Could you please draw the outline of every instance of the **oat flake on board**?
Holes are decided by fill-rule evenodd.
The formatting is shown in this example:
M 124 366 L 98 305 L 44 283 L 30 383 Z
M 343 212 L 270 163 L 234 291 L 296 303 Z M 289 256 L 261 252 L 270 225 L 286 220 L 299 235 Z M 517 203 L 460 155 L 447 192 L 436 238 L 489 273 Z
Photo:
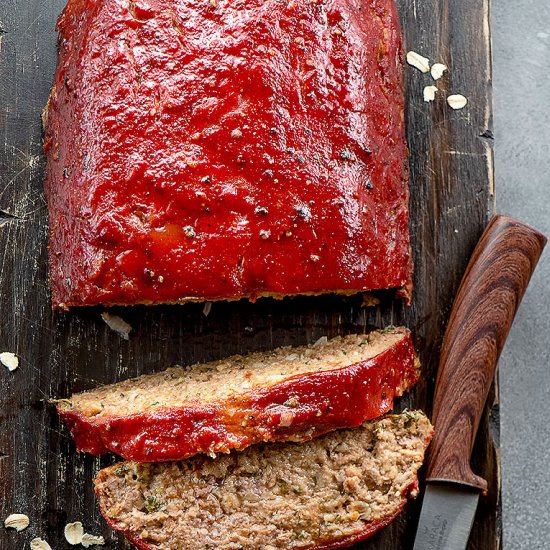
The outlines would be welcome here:
M 2 352 L 0 355 L 0 362 L 6 367 L 7 367 L 10 372 L 16 370 L 19 365 L 19 359 L 14 353 L 10 352 Z
M 15 513 L 16 514 L 11 514 L 4 520 L 4 524 L 5 528 L 12 528 L 19 532 L 25 529 L 29 526 L 30 522 L 28 515 Z
M 429 59 L 413 51 L 409 51 L 406 56 L 407 63 L 421 71 L 423 73 L 428 73 L 430 70 L 430 66 Z

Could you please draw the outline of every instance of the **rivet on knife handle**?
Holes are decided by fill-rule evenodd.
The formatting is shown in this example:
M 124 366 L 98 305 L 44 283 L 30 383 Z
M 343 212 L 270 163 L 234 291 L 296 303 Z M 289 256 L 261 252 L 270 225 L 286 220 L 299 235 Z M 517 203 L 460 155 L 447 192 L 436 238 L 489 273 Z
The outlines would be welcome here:
M 427 462 L 427 481 L 447 481 L 470 485 L 485 492 L 487 488 L 486 481 L 471 471 L 470 458 L 479 423 L 494 376 L 496 365 L 517 310 L 546 242 L 546 237 L 524 223 L 502 216 L 494 216 L 475 249 L 457 294 L 445 336 L 438 370 L 433 413 L 435 432 Z

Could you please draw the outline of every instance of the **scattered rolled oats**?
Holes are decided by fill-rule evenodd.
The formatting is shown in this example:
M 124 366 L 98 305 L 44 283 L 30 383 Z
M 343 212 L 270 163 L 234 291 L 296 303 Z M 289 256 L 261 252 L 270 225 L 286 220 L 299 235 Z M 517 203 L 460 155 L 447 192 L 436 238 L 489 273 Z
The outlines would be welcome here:
M 29 526 L 30 521 L 27 515 L 21 514 L 11 514 L 5 519 L 4 524 L 5 528 L 12 528 L 19 532 L 25 529 Z
M 435 99 L 436 92 L 438 91 L 437 87 L 432 85 L 433 86 L 426 86 L 424 89 L 423 93 L 423 97 L 425 102 L 433 102 Z
M 65 538 L 69 544 L 73 545 L 77 545 L 81 543 L 83 539 L 84 531 L 83 526 L 81 522 L 74 522 L 66 525 L 64 531 Z
M 409 51 L 406 56 L 407 63 L 421 71 L 422 73 L 426 73 L 430 71 L 429 59 L 413 51 Z
M 47 542 L 40 538 L 35 538 L 30 541 L 30 546 L 31 550 L 52 550 L 51 546 L 50 546 Z
M 129 340 L 129 334 L 132 330 L 132 326 L 125 321 L 119 316 L 113 315 L 107 312 L 103 312 L 101 315 L 102 318 L 109 327 L 111 329 L 119 334 L 124 340 Z
M 447 66 L 441 63 L 435 63 L 431 68 L 431 75 L 434 80 L 439 80 L 447 70 Z
M 10 352 L 2 352 L 0 355 L 0 362 L 6 367 L 7 367 L 10 372 L 18 368 L 19 364 L 19 359 L 14 353 Z
M 81 544 L 86 548 L 96 545 L 105 545 L 105 540 L 103 536 L 98 536 L 85 533 L 82 538 Z
M 466 106 L 468 102 L 467 98 L 462 95 L 458 94 L 454 94 L 456 95 L 452 95 L 447 98 L 447 102 L 450 107 L 456 110 L 462 109 Z

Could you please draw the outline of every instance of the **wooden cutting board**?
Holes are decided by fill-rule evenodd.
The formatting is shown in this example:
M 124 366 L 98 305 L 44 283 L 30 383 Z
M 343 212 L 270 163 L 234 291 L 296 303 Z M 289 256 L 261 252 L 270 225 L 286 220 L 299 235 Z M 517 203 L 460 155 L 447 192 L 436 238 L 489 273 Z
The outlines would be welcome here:
M 493 183 L 490 0 L 398 0 L 408 50 L 415 50 L 451 67 L 434 104 L 423 103 L 422 87 L 432 83 L 430 77 L 407 66 L 408 136 L 411 153 L 411 224 L 415 262 L 415 293 L 411 308 L 387 299 L 377 308 L 363 307 L 361 297 L 343 298 L 330 297 L 214 304 L 207 318 L 201 305 L 145 308 L 115 309 L 133 328 L 128 342 L 105 326 L 98 307 L 69 314 L 51 312 L 47 279 L 47 213 L 42 190 L 44 159 L 42 154 L 40 115 L 51 85 L 56 59 L 54 24 L 65 0 L 2 0 L 0 7 L 0 321 L 0 351 L 14 351 L 20 358 L 20 369 L 11 373 L 0 365 L 0 518 L 15 512 L 28 514 L 32 525 L 22 533 L 0 529 L 0 549 L 21 549 L 35 536 L 42 536 L 57 550 L 69 548 L 62 535 L 66 522 L 82 521 L 88 532 L 105 535 L 110 548 L 125 548 L 100 518 L 91 483 L 96 470 L 114 461 L 112 457 L 96 458 L 77 454 L 67 432 L 47 400 L 176 364 L 187 364 L 280 345 L 310 342 L 321 336 L 360 331 L 367 325 L 404 324 L 413 329 L 425 376 L 410 396 L 398 405 L 430 410 L 439 348 L 454 295 L 473 248 L 493 209 Z M 476 445 L 473 469 L 489 481 L 490 493 L 481 500 L 469 548 L 493 550 L 501 546 L 497 392 L 492 392 Z M 411 549 L 420 505 L 412 502 L 392 525 L 359 547 L 378 550 Z M 449 93 L 462 93 L 470 99 L 467 109 L 453 112 L 443 101 Z

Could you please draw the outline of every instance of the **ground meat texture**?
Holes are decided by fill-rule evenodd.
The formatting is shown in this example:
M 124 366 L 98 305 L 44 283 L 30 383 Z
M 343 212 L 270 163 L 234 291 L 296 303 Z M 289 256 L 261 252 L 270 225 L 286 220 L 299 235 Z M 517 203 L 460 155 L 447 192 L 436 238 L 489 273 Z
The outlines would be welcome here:
M 352 427 L 388 412 L 395 396 L 400 396 L 417 382 L 419 369 L 409 330 L 390 326 L 386 330 L 321 340 L 310 346 L 280 348 L 270 352 L 261 352 L 183 368 L 179 367 L 75 395 L 58 403 L 58 410 L 69 426 L 79 449 L 96 454 L 112 451 L 130 460 L 151 462 L 182 459 L 198 453 L 215 453 L 244 448 L 260 441 L 307 440 L 337 428 Z
M 54 308 L 99 304 L 165 303 L 335 292 L 348 294 L 371 289 L 400 288 L 408 295 L 412 284 L 408 224 L 408 198 L 400 26 L 393 0 L 70 0 L 59 20 L 59 61 L 50 98 L 44 114 L 47 161 L 45 188 L 50 218 L 50 276 Z
M 221 549 L 331 548 L 352 543 L 369 536 L 392 520 L 404 506 L 409 495 L 417 496 L 417 473 L 432 434 L 432 426 L 421 412 L 406 412 L 367 423 L 357 429 L 334 432 L 304 444 L 291 443 L 253 446 L 244 451 L 215 459 L 199 457 L 182 462 L 156 464 L 120 463 L 101 471 L 96 480 L 96 489 L 102 513 L 113 528 L 128 537 L 138 548 L 166 550 Z

